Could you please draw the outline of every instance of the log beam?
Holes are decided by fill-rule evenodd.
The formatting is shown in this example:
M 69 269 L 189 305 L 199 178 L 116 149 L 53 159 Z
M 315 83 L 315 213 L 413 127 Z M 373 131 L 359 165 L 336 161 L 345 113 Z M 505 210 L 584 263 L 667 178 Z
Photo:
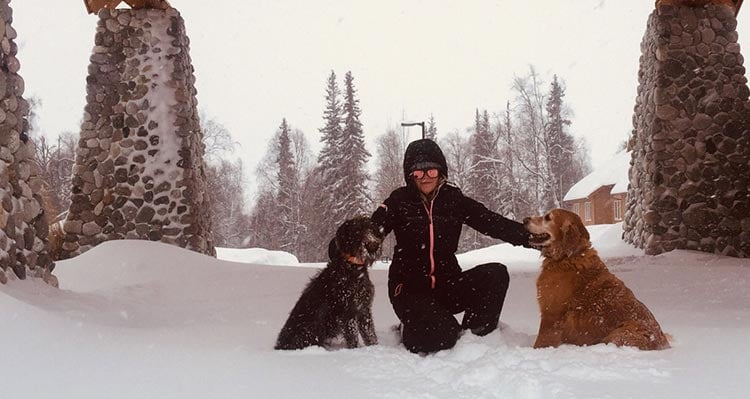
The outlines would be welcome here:
M 134 9 L 145 8 L 166 9 L 171 7 L 167 0 L 83 0 L 88 13 L 93 14 L 104 8 L 112 9 L 116 8 L 119 4 L 124 2 Z
M 694 7 L 702 7 L 708 5 L 708 4 L 725 5 L 729 7 L 734 11 L 736 17 L 742 5 L 743 0 L 656 0 L 655 4 L 657 8 L 663 5 L 683 6 Z

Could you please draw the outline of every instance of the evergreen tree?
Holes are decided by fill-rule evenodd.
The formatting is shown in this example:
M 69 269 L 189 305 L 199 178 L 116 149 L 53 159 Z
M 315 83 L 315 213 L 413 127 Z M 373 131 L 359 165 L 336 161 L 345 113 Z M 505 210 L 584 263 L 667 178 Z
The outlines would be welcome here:
M 365 148 L 364 135 L 360 118 L 361 112 L 354 85 L 354 79 L 350 71 L 345 74 L 345 86 L 343 110 L 343 120 L 344 124 L 341 139 L 340 147 L 342 158 L 340 166 L 341 174 L 347 182 L 341 193 L 340 202 L 342 219 L 337 222 L 341 223 L 346 219 L 356 215 L 366 214 L 370 212 L 371 199 L 369 198 L 367 184 L 369 177 L 365 169 L 368 160 L 371 155 Z
M 440 141 L 440 145 L 444 152 L 450 173 L 449 180 L 464 191 L 469 193 L 472 165 L 473 164 L 471 138 L 462 134 L 457 130 L 454 131 L 444 136 Z
M 472 142 L 472 171 L 470 175 L 471 194 L 478 200 L 494 210 L 494 193 L 492 193 L 500 187 L 494 187 L 495 182 L 493 177 L 497 160 L 497 143 L 490 127 L 489 114 L 485 109 L 481 115 L 477 108 L 475 115 L 475 122 L 474 133 L 471 138 Z
M 264 187 L 258 196 L 250 216 L 248 235 L 242 246 L 256 248 L 276 249 L 278 243 L 277 236 L 278 228 L 277 230 L 278 222 L 275 212 L 277 208 L 275 196 L 275 193 Z
M 564 129 L 572 123 L 565 116 L 563 105 L 564 89 L 558 80 L 557 75 L 554 75 L 546 105 L 547 121 L 545 139 L 548 154 L 547 161 L 550 177 L 549 181 L 550 185 L 551 201 L 550 207 L 560 207 L 565 193 L 577 182 L 574 162 L 575 146 L 575 139 Z
M 427 125 L 425 133 L 425 138 L 427 138 L 434 141 L 437 141 L 437 132 L 436 123 L 433 114 L 430 114 L 430 117 L 427 123 Z
M 367 185 L 369 178 L 365 168 L 370 155 L 365 146 L 362 125 L 360 119 L 361 113 L 352 74 L 348 72 L 345 77 L 344 104 L 338 99 L 341 94 L 337 84 L 335 72 L 331 71 L 326 87 L 326 104 L 323 115 L 324 127 L 320 129 L 323 148 L 319 155 L 316 169 L 319 191 L 315 202 L 321 222 L 317 227 L 316 237 L 333 237 L 336 228 L 346 219 L 357 214 L 367 214 L 371 211 Z M 327 238 L 323 238 L 319 246 L 319 259 L 324 259 L 327 253 Z
M 277 161 L 278 169 L 277 173 L 278 189 L 276 200 L 278 208 L 277 216 L 280 224 L 280 249 L 284 250 L 291 253 L 295 252 L 298 246 L 298 226 L 300 222 L 299 192 L 298 177 L 292 150 L 292 140 L 290 136 L 290 129 L 285 118 L 279 128 L 279 134 L 277 154 Z
M 500 201 L 506 211 L 506 216 L 515 219 L 521 217 L 521 212 L 523 199 L 519 185 L 517 165 L 516 166 L 514 152 L 516 143 L 514 135 L 514 130 L 511 112 L 510 102 L 508 100 L 502 123 L 498 127 L 498 137 L 503 146 L 499 149 L 500 155 L 503 160 L 503 165 L 504 170 L 502 174 L 504 179 L 504 187 L 506 188 L 503 192 L 505 196 Z
M 496 179 L 497 161 L 497 143 L 490 127 L 489 114 L 485 109 L 481 114 L 477 108 L 475 115 L 475 122 L 474 133 L 471 138 L 472 142 L 472 167 L 470 178 L 471 193 L 474 198 L 485 205 L 491 210 L 498 211 L 499 205 L 497 201 L 498 192 L 503 188 L 499 186 L 500 182 Z M 485 246 L 492 241 L 490 238 L 474 232 L 474 247 L 477 248 Z
M 223 159 L 206 164 L 206 180 L 207 184 L 206 191 L 211 200 L 212 208 L 212 226 L 214 242 L 216 246 L 231 248 L 237 248 L 243 245 L 250 231 L 249 216 L 245 214 L 244 177 L 243 166 L 240 158 L 233 162 Z
M 565 92 L 563 85 L 555 74 L 548 92 L 542 91 L 542 82 L 532 66 L 527 77 L 514 79 L 513 89 L 517 94 L 513 129 L 506 131 L 505 142 L 509 144 L 513 157 L 514 166 L 513 171 L 515 183 L 512 187 L 518 187 L 517 197 L 514 203 L 518 214 L 543 213 L 551 208 L 561 206 L 565 193 L 590 170 L 585 143 L 576 140 L 567 132 L 571 122 L 567 117 L 569 113 L 563 99 Z
M 320 215 L 319 204 L 315 202 L 318 198 L 321 185 L 315 178 L 321 176 L 315 172 L 314 165 L 311 165 L 312 154 L 305 133 L 295 128 L 291 135 L 293 149 L 295 169 L 295 177 L 297 181 L 297 200 L 295 201 L 297 221 L 296 228 L 297 240 L 297 247 L 292 253 L 296 255 L 300 261 L 318 261 L 322 259 L 316 256 L 320 248 L 320 238 L 311 233 L 318 231 L 321 221 L 317 219 Z
M 322 184 L 314 179 L 320 176 L 310 169 L 310 151 L 304 133 L 293 128 L 284 117 L 256 170 L 256 178 L 259 193 L 253 209 L 249 231 L 251 236 L 247 245 L 290 252 L 301 260 L 312 261 L 321 260 L 317 253 L 321 246 L 318 230 L 323 221 L 315 218 L 320 211 L 318 202 Z M 311 255 L 312 248 L 316 253 Z
M 301 262 L 318 262 L 327 260 L 327 244 L 331 237 L 323 236 L 322 229 L 331 227 L 332 223 L 326 219 L 328 212 L 324 212 L 320 204 L 322 181 L 323 175 L 319 173 L 316 168 L 304 172 L 301 182 L 301 217 L 299 249 L 295 254 Z
M 326 87 L 325 106 L 323 115 L 324 127 L 320 129 L 323 147 L 318 157 L 316 173 L 320 175 L 318 180 L 320 184 L 316 200 L 317 208 L 321 216 L 321 224 L 317 226 L 314 236 L 320 239 L 318 255 L 316 258 L 320 260 L 325 259 L 327 252 L 327 241 L 334 235 L 336 227 L 343 219 L 342 214 L 341 199 L 350 192 L 346 185 L 345 176 L 341 175 L 342 151 L 341 145 L 342 139 L 342 106 L 340 102 L 340 90 L 337 83 L 335 71 L 331 71 Z
M 550 92 L 546 107 L 548 124 L 547 129 L 547 138 L 550 156 L 549 165 L 554 186 L 552 191 L 555 206 L 561 206 L 564 195 L 583 175 L 583 171 L 588 169 L 581 164 L 578 154 L 578 145 L 575 140 L 566 129 L 570 124 L 563 101 L 565 90 L 554 74 L 550 88 Z
M 326 94 L 325 98 L 326 102 L 323 117 L 325 124 L 323 128 L 319 129 L 321 133 L 321 140 L 323 147 L 318 157 L 318 166 L 326 171 L 333 171 L 339 158 L 341 135 L 342 135 L 341 122 L 342 107 L 339 100 L 340 92 L 336 79 L 335 71 L 331 71 L 326 87 Z M 338 180 L 331 175 L 330 183 L 335 184 Z

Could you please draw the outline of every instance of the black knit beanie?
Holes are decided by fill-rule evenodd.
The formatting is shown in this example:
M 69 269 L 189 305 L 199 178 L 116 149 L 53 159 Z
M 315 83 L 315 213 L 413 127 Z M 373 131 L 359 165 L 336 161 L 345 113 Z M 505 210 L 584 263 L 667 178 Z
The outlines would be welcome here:
M 433 168 L 438 169 L 442 176 L 447 179 L 448 175 L 448 169 L 445 157 L 439 146 L 433 141 L 429 139 L 421 139 L 410 143 L 405 152 L 403 165 L 406 184 L 412 183 L 411 174 L 414 170 L 421 170 Z

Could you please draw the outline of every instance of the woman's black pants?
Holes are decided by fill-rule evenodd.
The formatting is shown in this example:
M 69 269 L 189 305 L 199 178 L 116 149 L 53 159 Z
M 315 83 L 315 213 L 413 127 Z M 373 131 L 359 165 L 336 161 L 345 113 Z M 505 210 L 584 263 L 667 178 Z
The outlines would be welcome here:
M 494 330 L 497 326 L 509 284 L 509 276 L 506 266 L 499 263 L 488 263 L 477 266 L 458 275 L 442 280 L 438 280 L 435 289 L 411 287 L 398 281 L 389 281 L 389 296 L 395 312 L 402 324 L 402 342 L 409 351 L 416 353 L 429 353 L 453 347 L 459 338 L 462 329 L 468 329 L 477 335 L 485 335 Z M 461 312 L 465 312 L 461 325 L 453 315 Z

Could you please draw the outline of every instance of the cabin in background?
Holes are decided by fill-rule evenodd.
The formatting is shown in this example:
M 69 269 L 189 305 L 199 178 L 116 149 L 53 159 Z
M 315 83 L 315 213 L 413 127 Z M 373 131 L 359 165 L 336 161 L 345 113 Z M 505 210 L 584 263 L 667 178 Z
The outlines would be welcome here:
M 563 207 L 576 213 L 580 216 L 585 225 L 618 223 L 623 220 L 628 188 L 628 173 L 631 156 L 628 152 L 623 151 L 615 155 L 612 160 L 583 178 L 566 193 L 563 203 Z

